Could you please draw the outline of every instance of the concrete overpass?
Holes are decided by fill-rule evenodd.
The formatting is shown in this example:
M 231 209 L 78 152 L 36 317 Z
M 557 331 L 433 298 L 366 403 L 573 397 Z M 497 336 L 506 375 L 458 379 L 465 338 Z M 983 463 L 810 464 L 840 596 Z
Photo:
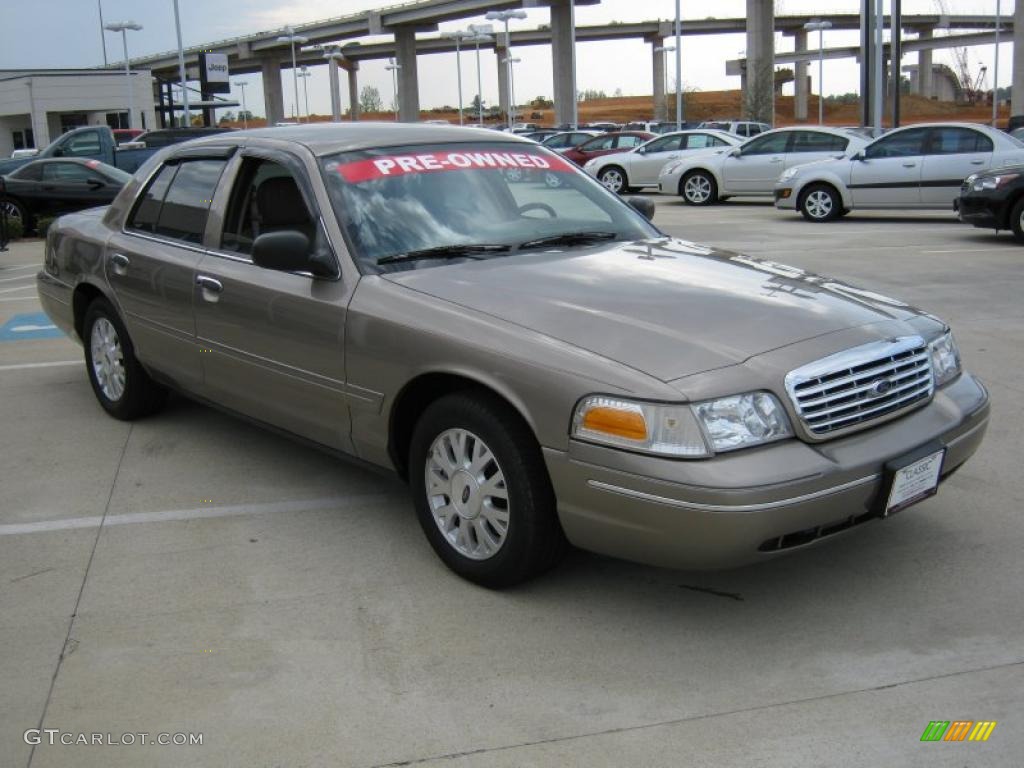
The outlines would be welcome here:
M 418 55 L 455 51 L 455 42 L 430 35 L 439 23 L 477 16 L 492 10 L 549 6 L 551 25 L 512 32 L 508 41 L 500 31 L 486 47 L 500 54 L 510 45 L 552 45 L 556 122 L 568 122 L 572 113 L 573 86 L 571 80 L 574 53 L 569 25 L 571 0 L 419 0 L 402 5 L 327 19 L 295 27 L 295 32 L 315 43 L 340 43 L 345 56 L 340 65 L 348 71 L 352 116 L 358 116 L 358 70 L 360 61 L 393 57 L 398 61 L 400 119 L 410 121 L 418 120 L 419 106 L 416 60 Z M 774 64 L 793 61 L 796 65 L 796 118 L 806 119 L 807 90 L 806 62 L 815 59 L 817 51 L 807 51 L 807 34 L 803 27 L 811 18 L 831 21 L 833 30 L 860 30 L 860 14 L 774 15 L 772 0 L 747 0 L 747 16 L 738 18 L 683 20 L 683 36 L 746 33 L 749 57 L 758 65 L 730 64 L 745 73 L 744 91 L 763 92 L 774 87 Z M 285 118 L 280 71 L 291 66 L 289 46 L 276 40 L 283 30 L 273 30 L 196 46 L 185 51 L 186 64 L 194 66 L 201 51 L 226 53 L 232 73 L 262 72 L 266 113 L 271 122 Z M 920 37 L 903 43 L 903 51 L 919 51 L 922 93 L 930 89 L 931 49 L 952 46 L 990 44 L 994 38 L 995 17 L 981 14 L 904 14 L 902 28 Z M 672 21 L 657 21 L 578 27 L 575 31 L 576 42 L 634 39 L 646 40 L 652 48 L 652 81 L 656 119 L 665 118 L 664 57 L 653 51 L 674 33 Z M 178 78 L 177 51 L 131 59 L 132 66 L 152 70 L 154 75 L 171 82 Z M 1014 104 L 1024 110 L 1024 99 L 1017 99 L 1017 87 L 1024 88 L 1024 40 L 1014 48 Z M 794 37 L 795 52 L 775 54 L 773 30 Z M 502 112 L 509 110 L 506 68 L 499 66 L 499 89 Z M 1024 22 L 1006 17 L 1001 28 L 1017 42 L 1017 28 L 1024 36 Z M 319 53 L 299 53 L 298 65 L 318 65 L 326 63 Z M 828 58 L 857 56 L 860 48 L 829 48 Z M 391 34 L 392 40 L 362 44 L 359 38 Z M 975 33 L 933 37 L 935 28 Z M 576 5 L 598 4 L 601 0 L 574 0 Z M 1019 2 L 1017 15 L 1024 19 L 1024 2 Z

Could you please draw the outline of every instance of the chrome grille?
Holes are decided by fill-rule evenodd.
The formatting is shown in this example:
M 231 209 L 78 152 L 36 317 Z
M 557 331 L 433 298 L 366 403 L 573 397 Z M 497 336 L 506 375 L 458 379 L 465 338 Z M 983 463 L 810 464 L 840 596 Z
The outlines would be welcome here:
M 907 409 L 930 398 L 934 389 L 933 375 L 927 346 L 922 337 L 910 336 L 862 345 L 816 361 L 791 372 L 785 379 L 787 392 L 806 430 L 814 436 L 830 436 Z

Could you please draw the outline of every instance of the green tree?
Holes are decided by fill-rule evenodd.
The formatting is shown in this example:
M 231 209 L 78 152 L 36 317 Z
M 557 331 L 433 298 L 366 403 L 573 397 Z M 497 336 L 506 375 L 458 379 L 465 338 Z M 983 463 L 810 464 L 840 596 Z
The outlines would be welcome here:
M 379 90 L 373 86 L 364 86 L 360 92 L 359 100 L 360 110 L 363 112 L 381 112 L 383 103 Z

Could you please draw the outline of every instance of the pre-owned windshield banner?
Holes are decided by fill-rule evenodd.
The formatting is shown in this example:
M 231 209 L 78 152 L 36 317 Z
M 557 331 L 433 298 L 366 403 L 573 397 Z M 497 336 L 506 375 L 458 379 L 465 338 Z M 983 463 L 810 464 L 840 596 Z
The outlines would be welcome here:
M 464 150 L 460 151 L 440 151 L 380 156 L 338 165 L 336 170 L 347 182 L 356 183 L 411 174 L 461 170 L 481 170 L 508 169 L 562 172 L 571 172 L 573 167 L 568 161 L 556 156 L 517 151 L 481 150 Z

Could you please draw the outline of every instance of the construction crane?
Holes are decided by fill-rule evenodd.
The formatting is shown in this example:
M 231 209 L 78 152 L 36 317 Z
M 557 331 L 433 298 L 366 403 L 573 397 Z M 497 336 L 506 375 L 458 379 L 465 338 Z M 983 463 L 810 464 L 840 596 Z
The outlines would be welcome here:
M 953 60 L 953 71 L 957 79 L 960 88 L 961 100 L 973 105 L 983 98 L 987 90 L 986 86 L 987 67 L 979 63 L 980 68 L 977 75 L 973 75 L 967 47 L 951 48 Z M 947 17 L 951 14 L 946 0 L 933 0 L 941 17 Z

